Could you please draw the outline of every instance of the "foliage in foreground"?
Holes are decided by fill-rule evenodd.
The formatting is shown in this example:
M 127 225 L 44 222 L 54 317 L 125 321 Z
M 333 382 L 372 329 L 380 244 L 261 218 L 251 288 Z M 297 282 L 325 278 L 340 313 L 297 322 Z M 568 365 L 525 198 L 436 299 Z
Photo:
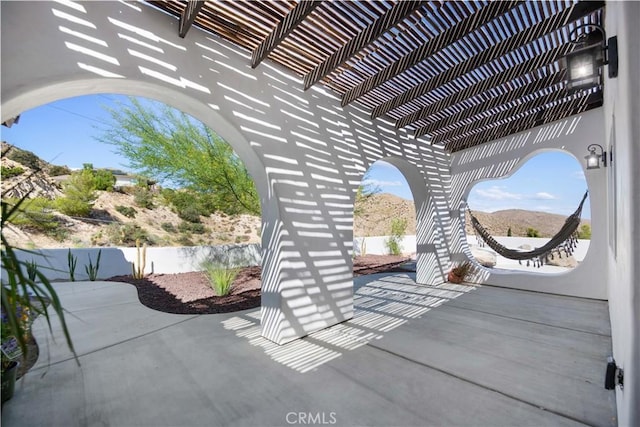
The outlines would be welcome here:
M 207 260 L 201 263 L 201 267 L 204 271 L 211 287 L 217 296 L 226 296 L 231 292 L 232 285 L 240 270 L 240 268 L 232 267 L 227 255 L 223 260 Z
M 117 109 L 109 109 L 113 123 L 107 128 L 103 129 L 103 133 L 97 140 L 116 146 L 118 153 L 129 159 L 129 166 L 144 175 L 207 195 L 212 199 L 217 210 L 230 214 L 247 213 L 260 214 L 260 203 L 253 181 L 243 163 L 227 142 L 201 123 L 197 122 L 184 113 L 175 110 L 167 106 L 154 103 L 142 103 L 134 98 L 130 98 L 130 105 L 123 105 Z
M 389 251 L 390 255 L 401 255 L 402 251 L 402 241 L 406 232 L 407 222 L 407 218 L 393 218 L 391 225 L 391 231 L 390 235 L 385 242 L 385 244 Z

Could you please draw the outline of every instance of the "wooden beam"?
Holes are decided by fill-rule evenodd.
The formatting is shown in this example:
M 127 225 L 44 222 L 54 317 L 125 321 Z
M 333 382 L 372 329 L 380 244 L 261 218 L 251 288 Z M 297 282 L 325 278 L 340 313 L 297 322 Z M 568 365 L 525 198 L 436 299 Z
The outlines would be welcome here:
M 193 24 L 199 12 L 203 6 L 205 2 L 204 0 L 189 0 L 186 5 L 180 16 L 179 23 L 179 37 L 184 38 L 189 30 Z
M 496 1 L 492 2 L 477 13 L 465 19 L 458 24 L 451 27 L 429 40 L 425 40 L 423 44 L 401 58 L 397 61 L 389 65 L 374 75 L 368 78 L 344 94 L 342 100 L 342 105 L 345 106 L 387 81 L 424 60 L 435 53 L 443 49 L 451 43 L 464 37 L 470 32 L 478 28 L 511 8 L 516 2 L 511 1 L 507 2 Z
M 593 93 L 584 92 L 577 94 L 563 102 L 546 110 L 542 110 L 539 114 L 530 114 L 520 120 L 504 123 L 480 133 L 472 135 L 460 140 L 445 143 L 445 149 L 451 152 L 455 152 L 498 139 L 530 129 L 534 127 L 561 120 L 574 115 L 579 114 L 602 105 L 602 91 L 599 90 Z
M 470 119 L 474 119 L 473 123 L 481 118 L 480 116 L 501 105 L 508 104 L 528 94 L 537 92 L 543 88 L 552 86 L 561 82 L 566 78 L 566 70 L 562 69 L 556 72 L 539 77 L 540 71 L 539 69 L 534 72 L 527 75 L 533 80 L 527 83 L 505 89 L 503 93 L 496 96 L 487 91 L 484 92 L 479 100 L 478 104 L 470 108 L 460 108 L 457 112 L 422 127 L 418 130 L 422 135 L 427 134 L 434 136 L 446 132 L 446 128 L 458 125 L 463 122 L 469 122 Z M 471 124 L 459 125 L 466 127 Z M 520 81 L 525 80 L 520 77 Z
M 332 54 L 304 77 L 304 89 L 306 90 L 322 79 L 348 60 L 358 52 L 404 20 L 416 10 L 420 8 L 428 2 L 424 1 L 402 1 L 397 3 L 390 9 L 368 26 L 361 31 L 344 45 Z
M 597 2 L 583 2 L 576 4 L 533 25 L 519 32 L 515 33 L 506 39 L 457 64 L 436 76 L 415 86 L 400 95 L 378 107 L 374 111 L 373 117 L 377 117 L 393 109 L 448 83 L 509 53 L 550 33 L 599 9 L 604 6 L 604 2 Z
M 571 51 L 575 46 L 571 43 L 566 43 L 540 55 L 536 56 L 516 65 L 505 72 L 495 75 L 491 78 L 482 80 L 440 100 L 402 118 L 396 124 L 396 128 L 401 128 L 415 122 L 429 117 L 475 95 L 506 83 L 517 77 L 539 68 L 557 61 Z M 413 134 L 417 138 L 427 133 L 426 127 L 421 127 Z
M 264 60 L 288 35 L 292 31 L 317 7 L 322 3 L 322 1 L 310 0 L 302 0 L 282 19 L 272 31 L 260 44 L 252 53 L 252 68 L 256 68 L 262 60 Z

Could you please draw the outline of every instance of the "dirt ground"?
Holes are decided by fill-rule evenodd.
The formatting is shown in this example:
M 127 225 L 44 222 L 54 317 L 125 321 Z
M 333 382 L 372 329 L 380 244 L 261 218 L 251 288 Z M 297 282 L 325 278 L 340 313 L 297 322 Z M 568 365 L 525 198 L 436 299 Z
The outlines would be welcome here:
M 209 284 L 204 272 L 195 272 L 171 274 L 155 274 L 146 276 L 139 280 L 133 279 L 130 275 L 113 277 L 107 280 L 129 283 L 136 286 L 141 303 L 150 308 L 160 311 L 177 314 L 205 314 L 230 312 L 259 307 L 261 302 L 261 283 L 260 279 L 261 267 L 254 266 L 242 269 L 234 281 L 229 295 L 222 297 L 216 296 Z M 399 265 L 409 260 L 408 256 L 368 255 L 354 258 L 354 276 L 364 275 L 396 270 Z

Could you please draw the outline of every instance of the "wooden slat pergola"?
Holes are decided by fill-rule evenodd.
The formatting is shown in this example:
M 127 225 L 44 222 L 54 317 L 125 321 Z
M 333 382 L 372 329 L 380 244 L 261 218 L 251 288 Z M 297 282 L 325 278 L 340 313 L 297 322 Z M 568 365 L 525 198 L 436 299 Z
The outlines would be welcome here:
M 564 56 L 577 48 L 573 40 L 593 30 L 580 24 L 603 24 L 604 1 L 549 0 L 545 1 L 319 1 L 310 0 L 246 1 L 190 1 L 168 0 L 147 2 L 180 19 L 179 34 L 184 38 L 192 25 L 230 41 L 252 53 L 251 66 L 256 67 L 267 57 L 303 77 L 305 90 L 320 82 L 340 95 L 343 106 L 356 102 L 369 111 L 372 118 L 385 117 L 394 122 L 397 128 L 406 128 L 416 137 L 426 136 L 430 143 L 443 145 L 451 153 L 592 109 L 602 105 L 602 86 L 576 91 L 568 91 Z

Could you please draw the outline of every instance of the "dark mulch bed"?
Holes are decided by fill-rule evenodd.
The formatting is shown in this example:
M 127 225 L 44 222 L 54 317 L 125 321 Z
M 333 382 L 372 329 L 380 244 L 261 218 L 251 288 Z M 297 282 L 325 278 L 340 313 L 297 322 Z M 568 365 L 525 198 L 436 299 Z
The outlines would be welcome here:
M 261 268 L 257 266 L 242 269 L 233 283 L 230 294 L 223 297 L 216 296 L 210 287 L 204 272 L 197 272 L 170 274 L 154 274 L 146 276 L 142 279 L 134 279 L 129 275 L 112 277 L 106 280 L 133 284 L 137 289 L 139 298 L 141 303 L 150 308 L 160 311 L 177 314 L 202 314 L 225 313 L 259 307 L 261 303 L 260 280 Z M 354 276 L 386 272 L 407 271 L 397 267 L 410 259 L 406 257 L 385 255 L 369 255 L 354 258 Z

